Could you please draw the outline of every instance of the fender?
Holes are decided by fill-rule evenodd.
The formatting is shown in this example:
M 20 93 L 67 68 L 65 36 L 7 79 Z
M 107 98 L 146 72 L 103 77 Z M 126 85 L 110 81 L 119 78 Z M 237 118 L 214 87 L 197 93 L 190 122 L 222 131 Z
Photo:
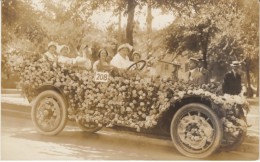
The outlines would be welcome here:
M 170 123 L 173 117 L 178 110 L 183 106 L 187 104 L 194 103 L 200 103 L 205 105 L 209 107 L 210 108 L 212 108 L 212 102 L 208 99 L 201 96 L 195 95 L 189 95 L 191 96 L 186 96 L 178 100 L 172 100 L 171 99 L 170 104 L 169 109 L 164 112 L 163 113 L 159 119 L 158 124 L 159 128 L 160 126 L 160 131 L 166 135 L 170 135 L 169 132 L 170 127 Z M 217 114 L 219 113 L 217 112 L 216 112 Z
M 47 85 L 44 85 L 36 89 L 36 91 L 37 95 L 42 92 L 46 90 L 52 90 L 57 92 L 62 95 L 62 96 L 64 99 L 65 103 L 67 107 L 69 106 L 68 99 L 68 98 L 63 91 L 59 88 L 55 86 L 50 84 L 45 84 Z

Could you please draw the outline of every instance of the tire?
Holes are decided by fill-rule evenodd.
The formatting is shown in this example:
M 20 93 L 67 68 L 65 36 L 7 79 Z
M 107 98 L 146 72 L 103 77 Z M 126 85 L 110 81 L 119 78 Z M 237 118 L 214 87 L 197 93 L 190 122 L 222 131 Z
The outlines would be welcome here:
M 35 98 L 35 99 L 32 104 L 31 116 L 33 124 L 38 132 L 44 135 L 50 135 L 48 136 L 56 135 L 61 132 L 64 128 L 66 124 L 67 118 L 67 108 L 64 99 L 58 92 L 51 90 L 47 90 L 42 92 Z
M 76 122 L 79 128 L 85 132 L 88 133 L 94 133 L 100 130 L 101 128 L 102 130 L 102 127 L 98 127 L 95 123 L 87 123 L 81 120 L 80 120 Z
M 223 128 L 221 123 L 218 117 L 213 110 L 206 106 L 202 104 L 196 103 L 192 103 L 184 106 L 179 109 L 174 116 L 172 120 L 170 129 L 171 133 L 171 137 L 174 145 L 179 152 L 184 155 L 189 157 L 196 158 L 203 158 L 207 157 L 217 150 L 220 146 L 223 134 Z

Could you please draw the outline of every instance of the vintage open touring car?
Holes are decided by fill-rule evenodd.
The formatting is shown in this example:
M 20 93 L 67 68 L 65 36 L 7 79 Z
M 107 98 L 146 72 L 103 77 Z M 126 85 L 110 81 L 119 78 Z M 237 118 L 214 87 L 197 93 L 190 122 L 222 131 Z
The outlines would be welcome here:
M 33 62 L 29 61 L 25 61 L 23 70 L 21 72 L 21 83 L 23 91 L 32 105 L 31 114 L 32 121 L 36 128 L 41 134 L 48 135 L 55 135 L 62 131 L 66 124 L 66 120 L 71 120 L 76 121 L 81 129 L 90 133 L 96 132 L 104 127 L 109 127 L 115 125 L 131 128 L 139 132 L 145 131 L 154 132 L 152 130 L 168 133 L 178 151 L 184 155 L 195 158 L 203 158 L 209 156 L 215 151 L 220 148 L 227 150 L 234 149 L 240 145 L 246 135 L 247 125 L 244 111 L 248 109 L 248 104 L 242 96 L 218 95 L 215 92 L 217 86 L 213 83 L 205 85 L 192 85 L 180 80 L 176 81 L 157 78 L 144 77 L 135 71 L 143 69 L 145 65 L 145 61 L 140 61 L 129 67 L 125 74 L 118 75 L 105 72 L 93 72 L 70 67 L 63 65 L 57 65 L 40 59 Z

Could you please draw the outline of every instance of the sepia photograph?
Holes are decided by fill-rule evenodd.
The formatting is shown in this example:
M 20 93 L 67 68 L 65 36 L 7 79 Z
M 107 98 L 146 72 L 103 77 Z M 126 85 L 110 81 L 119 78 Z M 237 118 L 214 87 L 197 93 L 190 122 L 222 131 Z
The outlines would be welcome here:
M 1 0 L 1 131 L 1 160 L 7 161 L 12 160 L 88 160 L 114 160 L 127 161 L 178 160 L 193 161 L 197 160 L 220 161 L 228 160 L 239 161 L 259 160 L 259 15 L 259 0 L 253 0 Z

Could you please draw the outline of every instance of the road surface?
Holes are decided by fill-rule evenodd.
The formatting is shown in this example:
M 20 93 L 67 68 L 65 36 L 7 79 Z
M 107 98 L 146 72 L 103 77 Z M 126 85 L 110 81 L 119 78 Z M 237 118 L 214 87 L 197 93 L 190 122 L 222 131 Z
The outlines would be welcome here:
M 116 133 L 112 131 L 102 130 L 94 134 L 86 134 L 73 125 L 67 125 L 63 132 L 56 136 L 43 136 L 36 132 L 30 120 L 25 118 L 20 118 L 2 115 L 1 154 L 1 159 L 4 160 L 194 160 L 180 154 L 172 145 L 156 144 L 152 142 L 149 144 L 149 138 L 135 135 L 140 140 L 131 140 L 133 135 L 124 132 L 120 134 L 121 138 L 118 138 L 118 132 Z M 227 152 L 222 152 L 218 151 L 205 160 L 254 160 L 258 159 L 258 149 L 255 151 L 247 153 L 237 151 Z M 169 143 L 170 141 L 162 141 L 161 143 Z M 258 148 L 258 143 L 254 146 Z

